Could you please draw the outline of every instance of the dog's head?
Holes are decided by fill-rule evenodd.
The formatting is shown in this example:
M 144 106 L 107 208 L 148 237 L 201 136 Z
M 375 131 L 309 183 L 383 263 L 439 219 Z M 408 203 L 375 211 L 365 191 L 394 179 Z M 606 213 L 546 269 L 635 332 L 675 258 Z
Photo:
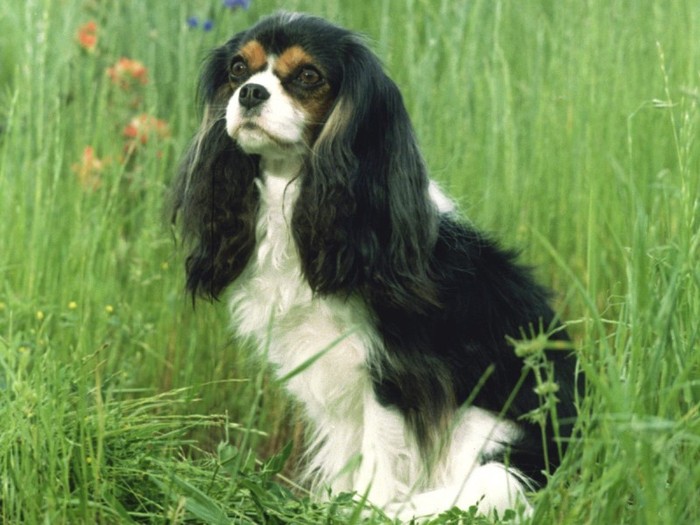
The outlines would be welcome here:
M 428 294 L 425 284 L 429 255 L 435 236 L 436 212 L 428 196 L 428 178 L 399 89 L 384 72 L 381 64 L 358 35 L 314 16 L 281 13 L 266 18 L 213 51 L 204 67 L 200 83 L 200 96 L 204 104 L 203 120 L 182 165 L 175 189 L 174 210 L 182 215 L 184 231 L 195 242 L 187 264 L 189 290 L 215 297 L 242 272 L 255 246 L 255 218 L 258 207 L 258 188 L 254 182 L 272 163 L 290 166 L 289 178 L 299 184 L 299 195 L 294 208 L 292 230 L 306 279 L 315 293 L 351 293 L 358 287 L 371 287 L 374 293 L 394 294 L 399 301 L 402 289 Z
M 337 60 L 328 54 L 328 46 L 342 39 L 340 34 L 328 35 L 319 34 L 312 41 L 302 38 L 302 34 L 314 34 L 313 24 L 316 20 L 297 21 L 296 35 L 287 31 L 282 39 L 279 32 L 270 30 L 263 25 L 248 33 L 241 35 L 226 45 L 223 60 L 228 59 L 228 83 L 224 89 L 228 98 L 226 109 L 226 131 L 246 153 L 259 155 L 264 158 L 286 160 L 293 156 L 305 156 L 312 148 L 335 102 L 342 76 Z M 292 16 L 287 18 L 287 26 L 291 25 Z

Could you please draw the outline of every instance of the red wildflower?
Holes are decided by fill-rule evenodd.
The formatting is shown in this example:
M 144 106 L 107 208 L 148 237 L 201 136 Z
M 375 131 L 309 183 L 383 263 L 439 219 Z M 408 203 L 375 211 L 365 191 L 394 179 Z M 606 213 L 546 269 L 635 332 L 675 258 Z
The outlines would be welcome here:
M 78 28 L 76 37 L 79 45 L 88 52 L 93 52 L 95 51 L 98 39 L 98 27 L 95 21 L 89 21 Z
M 85 146 L 80 161 L 72 165 L 71 169 L 77 176 L 79 182 L 84 190 L 97 190 L 101 185 L 101 178 L 100 176 L 103 171 L 105 166 L 105 162 L 95 156 L 94 149 L 92 146 Z
M 123 89 L 128 90 L 135 82 L 144 85 L 148 83 L 148 70 L 140 61 L 122 57 L 114 66 L 107 68 L 107 74 L 113 83 Z
M 151 138 L 159 139 L 163 139 L 170 136 L 170 131 L 167 122 L 148 114 L 140 114 L 135 117 L 127 124 L 123 130 L 123 135 L 127 140 L 126 148 L 127 152 L 132 152 L 138 145 L 146 145 Z

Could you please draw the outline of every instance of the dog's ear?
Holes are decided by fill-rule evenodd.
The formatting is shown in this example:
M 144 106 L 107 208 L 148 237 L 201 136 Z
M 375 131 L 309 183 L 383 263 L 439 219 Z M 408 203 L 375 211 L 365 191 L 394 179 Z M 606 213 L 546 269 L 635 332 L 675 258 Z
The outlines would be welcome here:
M 337 98 L 314 146 L 306 172 L 302 178 L 299 198 L 294 213 L 294 233 L 301 255 L 303 271 L 312 288 L 318 293 L 352 293 L 358 286 L 373 294 L 384 294 L 383 299 L 411 308 L 418 307 L 422 301 L 432 302 L 434 293 L 427 274 L 437 228 L 437 213 L 429 198 L 429 181 L 412 126 L 398 88 L 384 72 L 378 59 L 356 36 L 350 36 L 338 47 L 342 69 Z
M 232 93 L 227 81 L 230 43 L 214 51 L 207 62 L 201 79 L 199 92 L 204 105 L 202 122 L 184 157 L 172 189 L 171 202 L 173 223 L 179 217 L 185 239 L 192 248 L 186 261 L 187 287 L 192 294 L 215 298 L 242 272 L 252 252 L 255 242 L 255 223 L 259 199 L 258 189 L 254 181 L 258 173 L 258 158 L 244 153 L 226 132 L 225 113 L 227 104 Z

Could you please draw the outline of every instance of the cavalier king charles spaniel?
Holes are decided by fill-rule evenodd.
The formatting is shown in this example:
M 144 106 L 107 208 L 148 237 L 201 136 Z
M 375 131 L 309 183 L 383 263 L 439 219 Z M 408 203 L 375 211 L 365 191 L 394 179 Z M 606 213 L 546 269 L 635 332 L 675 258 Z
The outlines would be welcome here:
M 533 281 L 530 271 L 514 262 L 514 254 L 459 219 L 453 204 L 430 179 L 399 90 L 359 35 L 310 15 L 279 13 L 263 19 L 210 53 L 200 80 L 203 120 L 183 160 L 173 191 L 173 213 L 191 250 L 186 261 L 187 288 L 194 294 L 217 299 L 227 287 L 231 315 L 237 334 L 254 342 L 301 406 L 311 426 L 305 464 L 306 481 L 320 493 L 354 491 L 400 518 L 436 514 L 455 506 L 467 508 L 476 504 L 482 513 L 528 504 L 524 494 L 542 485 L 559 462 L 575 421 L 576 367 L 565 332 L 548 305 L 548 292 Z M 556 391 L 556 402 L 542 410 L 541 381 L 515 352 L 514 341 L 547 336 L 544 366 Z M 538 409 L 549 417 L 532 420 Z

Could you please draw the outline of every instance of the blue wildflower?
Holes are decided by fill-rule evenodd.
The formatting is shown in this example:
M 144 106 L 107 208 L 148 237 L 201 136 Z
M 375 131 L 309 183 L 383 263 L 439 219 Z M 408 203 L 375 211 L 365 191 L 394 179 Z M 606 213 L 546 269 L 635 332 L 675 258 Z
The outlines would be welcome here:
M 223 0 L 223 6 L 232 10 L 240 8 L 247 10 L 250 6 L 251 0 Z
M 208 19 L 203 23 L 202 28 L 205 32 L 211 31 L 213 27 L 214 23 L 212 20 Z
M 199 23 L 199 19 L 195 16 L 192 16 L 187 19 L 187 25 L 188 27 L 193 29 L 198 27 Z

